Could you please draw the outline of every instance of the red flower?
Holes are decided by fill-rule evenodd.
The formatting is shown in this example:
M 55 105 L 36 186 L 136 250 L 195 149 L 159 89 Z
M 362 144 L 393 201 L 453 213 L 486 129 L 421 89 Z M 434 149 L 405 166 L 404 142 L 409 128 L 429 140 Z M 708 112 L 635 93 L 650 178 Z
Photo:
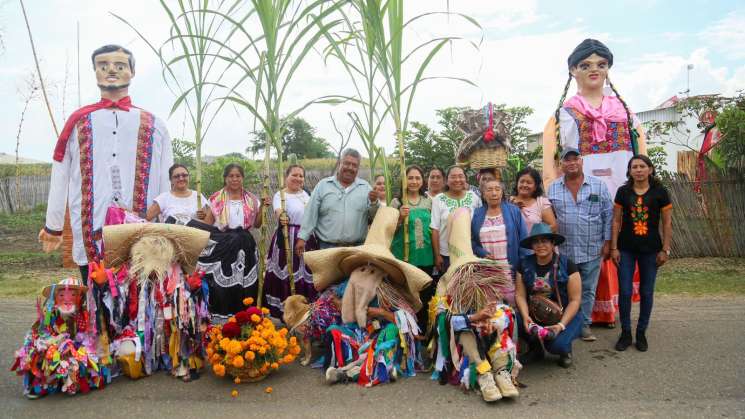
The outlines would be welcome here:
M 222 333 L 224 337 L 229 338 L 233 338 L 239 336 L 241 332 L 241 329 L 237 322 L 231 322 L 224 324 L 222 327 Z
M 237 323 L 240 325 L 247 323 L 250 321 L 250 315 L 245 311 L 241 311 L 237 313 L 236 313 L 234 317 L 235 317 Z
M 255 314 L 261 317 L 262 315 L 262 313 L 260 309 L 254 306 L 248 308 L 244 311 L 247 313 L 249 317 L 254 314 Z

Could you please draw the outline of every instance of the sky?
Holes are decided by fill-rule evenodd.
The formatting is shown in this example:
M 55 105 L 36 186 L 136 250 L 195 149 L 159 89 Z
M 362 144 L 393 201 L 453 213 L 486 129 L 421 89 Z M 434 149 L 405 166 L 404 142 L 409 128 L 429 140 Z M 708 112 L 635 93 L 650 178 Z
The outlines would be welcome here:
M 459 17 L 434 15 L 418 21 L 404 34 L 406 50 L 439 35 L 459 38 L 434 60 L 427 75 L 441 78 L 422 83 L 414 98 L 409 119 L 436 126 L 436 110 L 451 106 L 482 107 L 487 101 L 515 106 L 529 106 L 536 111 L 526 120 L 530 131 L 540 132 L 560 97 L 567 76 L 566 59 L 577 44 L 586 38 L 596 38 L 607 44 L 615 56 L 610 78 L 635 112 L 652 109 L 674 95 L 683 96 L 690 75 L 690 95 L 719 93 L 730 96 L 745 88 L 745 1 L 684 1 L 627 0 L 622 2 L 562 1 L 407 0 L 404 14 L 410 18 L 422 13 L 447 10 L 466 14 L 478 20 L 481 29 Z M 88 0 L 25 0 L 26 7 L 57 126 L 61 129 L 65 117 L 80 106 L 98 101 L 99 95 L 90 61 L 90 52 L 104 44 L 121 44 L 133 51 L 136 58 L 136 74 L 129 91 L 134 103 L 166 120 L 171 136 L 193 138 L 193 130 L 182 112 L 169 113 L 176 97 L 164 81 L 157 57 L 132 29 L 112 16 L 112 12 L 128 20 L 154 44 L 159 45 L 168 37 L 169 22 L 158 0 L 130 0 L 126 2 L 104 2 Z M 19 124 L 35 66 L 18 1 L 0 0 L 0 98 L 0 152 L 15 153 Z M 287 99 L 282 108 L 285 115 L 312 98 L 331 94 L 350 95 L 354 92 L 348 75 L 338 63 L 326 62 L 315 51 L 306 59 L 288 87 Z M 203 142 L 203 153 L 213 155 L 244 151 L 252 140 L 253 120 L 245 111 L 228 106 L 220 112 Z M 44 102 L 36 96 L 29 103 L 20 134 L 20 156 L 50 162 L 56 138 Z M 335 106 L 319 105 L 308 108 L 300 115 L 317 128 L 317 134 L 337 146 L 340 138 L 331 125 L 330 114 L 343 131 L 352 127 L 345 114 L 358 110 L 352 102 Z M 376 142 L 390 152 L 395 148 L 393 125 L 385 123 Z M 404 67 L 404 78 L 413 79 L 417 63 Z M 476 86 L 443 78 L 456 77 L 471 80 Z M 80 60 L 76 44 L 77 24 L 80 28 Z M 363 150 L 362 143 L 354 137 L 350 146 Z

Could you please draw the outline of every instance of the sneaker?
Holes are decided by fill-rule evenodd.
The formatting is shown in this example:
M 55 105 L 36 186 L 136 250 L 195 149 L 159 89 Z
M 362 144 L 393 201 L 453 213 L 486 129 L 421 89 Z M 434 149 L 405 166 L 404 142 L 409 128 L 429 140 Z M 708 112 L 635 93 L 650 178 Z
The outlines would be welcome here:
M 329 367 L 325 373 L 326 383 L 331 384 L 337 383 L 346 379 L 346 374 L 341 370 L 337 368 L 333 367 Z
M 483 399 L 487 402 L 492 402 L 500 400 L 503 397 L 499 390 L 496 386 L 493 375 L 488 372 L 487 373 L 479 375 L 477 380 L 478 382 Z
M 509 398 L 513 398 L 519 396 L 519 393 L 513 382 L 510 372 L 505 369 L 502 369 L 494 374 L 494 378 L 497 386 L 503 397 Z
M 583 341 L 590 342 L 596 341 L 597 339 L 595 335 L 593 335 L 589 326 L 583 326 L 581 333 L 581 337 Z
M 570 353 L 560 354 L 560 357 L 558 361 L 558 365 L 563 368 L 569 368 L 572 364 L 573 363 L 571 351 Z
M 632 343 L 632 338 L 630 330 L 623 330 L 615 346 L 615 351 L 625 351 Z
M 636 348 L 641 352 L 646 352 L 648 349 L 648 343 L 645 335 L 645 331 L 643 330 L 637 330 L 636 335 Z

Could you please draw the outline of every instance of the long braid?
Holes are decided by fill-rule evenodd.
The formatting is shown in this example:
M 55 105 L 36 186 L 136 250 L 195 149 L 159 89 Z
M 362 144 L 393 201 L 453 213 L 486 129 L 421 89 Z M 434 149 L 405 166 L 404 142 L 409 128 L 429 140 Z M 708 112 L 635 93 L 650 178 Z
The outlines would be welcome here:
M 557 158 L 560 153 L 561 144 L 560 137 L 560 121 L 559 123 L 560 115 L 560 111 L 563 106 L 564 101 L 568 92 L 572 79 L 571 73 L 569 73 L 567 81 L 564 88 L 563 93 L 559 101 L 556 109 L 554 113 L 555 121 L 555 139 L 557 143 L 557 146 L 555 154 Z
M 638 152 L 638 146 L 637 141 L 638 137 L 638 133 L 635 128 L 631 113 L 627 104 L 622 98 L 617 90 L 611 81 L 610 78 L 606 78 L 609 86 L 615 95 L 622 104 L 626 112 L 627 116 L 627 122 L 631 140 L 632 144 L 632 151 L 635 156 Z

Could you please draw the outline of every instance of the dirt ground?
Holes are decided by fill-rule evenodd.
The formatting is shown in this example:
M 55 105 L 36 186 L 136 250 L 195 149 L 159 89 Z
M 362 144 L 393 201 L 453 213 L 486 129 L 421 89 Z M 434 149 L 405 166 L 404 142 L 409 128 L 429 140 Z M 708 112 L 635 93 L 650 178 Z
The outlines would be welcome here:
M 618 330 L 596 329 L 598 341 L 591 343 L 575 342 L 575 365 L 566 370 L 559 368 L 551 359 L 525 368 L 519 379 L 526 385 L 517 400 L 485 404 L 475 392 L 464 393 L 455 387 L 438 385 L 425 374 L 368 389 L 352 384 L 327 386 L 320 371 L 294 364 L 259 383 L 237 385 L 206 372 L 195 382 L 183 383 L 161 373 L 136 381 L 118 378 L 104 390 L 72 397 L 56 395 L 31 402 L 22 396 L 21 380 L 8 371 L 13 356 L 34 316 L 32 299 L 0 299 L 0 368 L 5 372 L 0 381 L 0 418 L 75 417 L 137 418 L 274 417 L 332 418 L 341 417 L 377 418 L 392 417 L 464 418 L 500 415 L 506 417 L 669 417 L 682 418 L 745 417 L 745 336 L 742 332 L 745 319 L 745 297 L 697 298 L 664 296 L 657 299 L 649 336 L 650 352 L 641 353 L 632 348 L 621 354 L 612 350 Z M 236 387 L 239 396 L 232 399 L 229 392 Z M 263 391 L 268 385 L 274 388 L 270 395 Z

